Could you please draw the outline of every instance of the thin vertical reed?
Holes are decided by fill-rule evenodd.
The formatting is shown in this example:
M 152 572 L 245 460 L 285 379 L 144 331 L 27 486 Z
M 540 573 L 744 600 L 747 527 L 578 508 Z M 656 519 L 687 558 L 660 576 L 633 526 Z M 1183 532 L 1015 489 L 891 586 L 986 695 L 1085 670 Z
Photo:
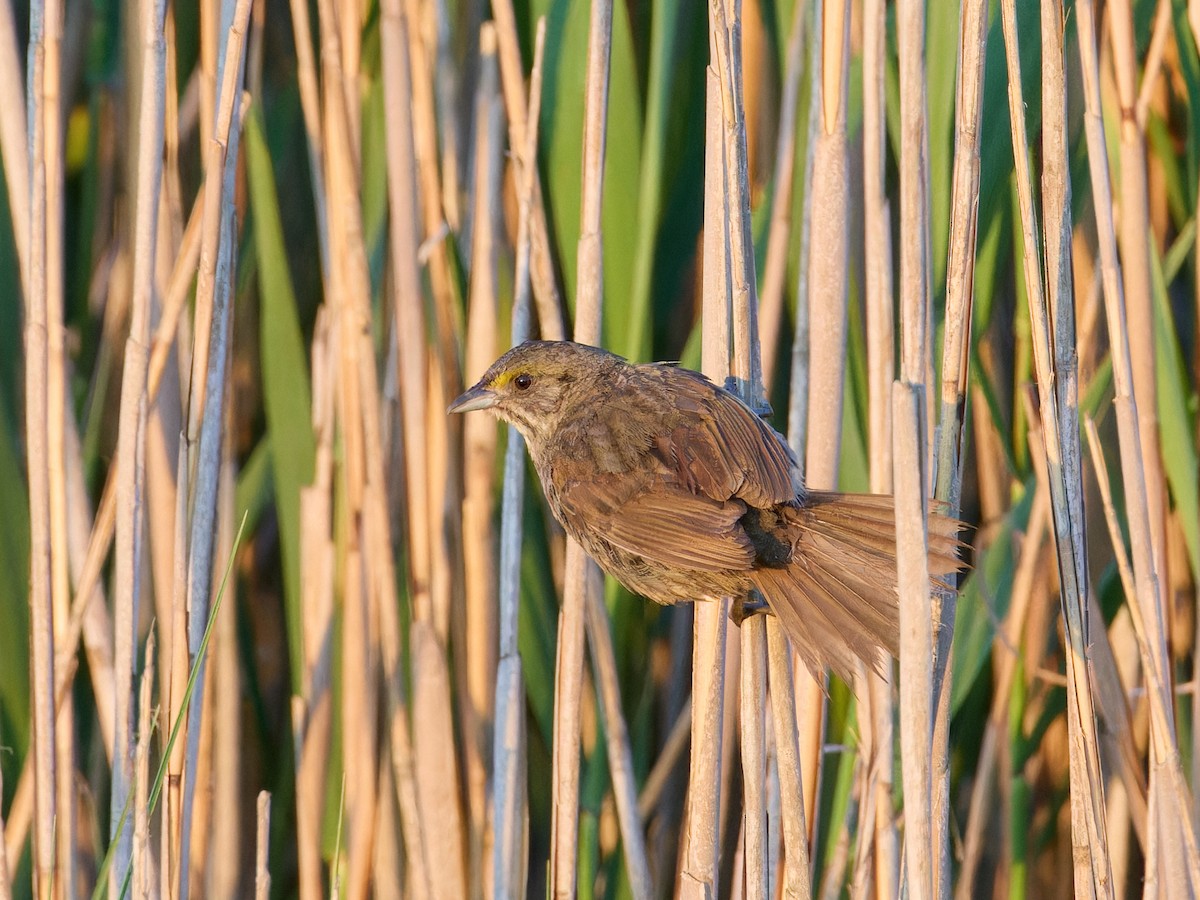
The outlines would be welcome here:
M 35 897 L 50 897 L 55 857 L 56 786 L 54 672 L 55 651 L 51 577 L 52 556 L 49 472 L 47 468 L 48 418 L 47 376 L 49 361 L 50 307 L 47 266 L 47 165 L 45 154 L 44 94 L 46 87 L 47 10 L 42 0 L 34 0 L 30 7 L 30 34 L 27 85 L 30 174 L 29 276 L 25 322 L 25 413 L 30 519 L 30 643 L 33 720 L 30 754 L 34 759 L 34 800 L 33 885 Z
M 28 130 L 26 118 L 26 105 L 21 95 L 22 77 L 19 61 L 16 28 L 12 3 L 5 3 L 0 8 L 0 84 L 6 85 L 4 101 L 0 106 L 0 158 L 3 162 L 15 244 L 24 289 L 29 290 L 30 230 L 30 180 Z
M 685 834 L 681 851 L 678 897 L 717 897 L 721 796 L 721 782 L 726 669 L 727 601 L 698 603 L 694 611 L 691 729 L 692 733 Z M 723 384 L 729 372 L 730 346 L 730 291 L 723 155 L 721 88 L 718 73 L 711 65 L 707 70 L 705 151 L 706 155 L 703 254 L 703 322 L 702 369 L 715 383 Z
M 904 853 L 908 894 L 915 900 L 931 900 L 938 895 L 940 835 L 934 834 L 933 803 L 933 761 L 934 687 L 931 661 L 934 651 L 933 625 L 929 575 L 926 562 L 928 555 L 923 407 L 921 386 L 897 380 L 893 389 L 893 478 L 895 489 L 900 638 L 899 727 L 904 795 Z
M 795 2 L 787 46 L 783 89 L 780 101 L 774 171 L 772 181 L 774 187 L 760 302 L 760 325 L 763 383 L 768 386 L 773 383 L 783 317 L 784 289 L 790 243 L 792 196 L 796 147 L 796 125 L 801 77 L 804 65 L 804 25 L 809 3 Z
M 886 188 L 886 109 L 884 89 L 886 62 L 886 12 L 883 0 L 865 0 L 863 7 L 863 187 L 866 347 L 868 362 L 868 414 L 869 486 L 873 492 L 886 494 L 892 491 L 892 444 L 891 393 L 895 370 L 891 214 Z M 877 899 L 896 897 L 899 890 L 900 850 L 892 799 L 894 777 L 893 668 L 890 658 L 877 671 L 865 670 L 866 702 L 859 705 L 863 742 L 872 763 L 866 767 L 866 814 L 863 821 L 873 827 L 873 882 Z
M 145 448 L 147 422 L 147 384 L 159 197 L 161 183 L 165 93 L 164 2 L 149 0 L 138 5 L 142 40 L 141 94 L 139 104 L 133 288 L 130 316 L 130 329 L 125 348 L 121 398 L 116 533 L 116 604 L 115 677 L 112 685 L 114 717 L 113 784 L 110 812 L 110 838 L 116 840 L 118 848 L 109 882 L 110 893 L 116 890 L 131 859 L 133 831 L 117 834 L 115 830 L 128 801 L 132 785 L 135 741 L 133 691 L 137 660 L 136 647 L 144 536 Z
M 470 896 L 483 897 L 485 860 L 490 857 L 491 834 L 488 825 L 488 784 L 490 780 L 498 657 L 498 619 L 493 487 L 497 438 L 496 424 L 488 417 L 474 416 L 464 421 L 464 471 L 463 527 L 468 723 L 464 737 L 470 823 Z M 481 29 L 480 49 L 481 61 L 474 106 L 475 148 L 473 169 L 474 201 L 471 217 L 471 271 L 465 359 L 467 382 L 474 383 L 497 355 L 497 213 L 500 208 L 503 171 L 503 109 L 499 94 L 495 28 L 488 22 Z
M 1056 156 L 1049 157 L 1042 187 L 1046 193 L 1046 215 L 1054 230 L 1047 234 L 1047 268 L 1050 284 L 1050 307 L 1043 281 L 1022 97 L 1014 4 L 1002 3 L 1003 28 L 1009 75 L 1009 101 L 1020 212 L 1025 281 L 1039 389 L 1041 424 L 1044 435 L 1067 649 L 1069 747 L 1076 896 L 1110 896 L 1111 890 L 1103 800 L 1103 788 L 1087 654 L 1087 575 L 1080 492 L 1078 460 L 1071 452 L 1077 449 L 1078 415 L 1066 388 L 1057 393 L 1055 342 L 1062 339 L 1059 326 L 1070 303 L 1064 266 L 1061 232 L 1069 209 L 1065 168 Z M 1043 89 L 1053 92 L 1046 105 L 1063 105 L 1061 49 L 1056 60 L 1051 50 L 1044 59 Z M 1044 11 L 1043 41 L 1050 37 L 1052 48 L 1061 48 L 1061 12 Z M 1073 368 L 1057 375 L 1071 384 Z M 1051 154 L 1060 139 L 1051 133 Z M 1067 326 L 1073 339 L 1073 321 Z M 1063 434 L 1072 435 L 1064 444 Z
M 496 683 L 495 722 L 493 753 L 493 888 L 496 898 L 512 900 L 525 895 L 527 863 L 526 755 L 524 689 L 521 657 L 518 648 L 521 549 L 525 474 L 524 443 L 518 430 L 509 426 L 505 462 L 498 578 L 499 620 L 499 659 Z M 530 292 L 531 227 L 546 28 L 544 17 L 538 21 L 529 95 L 530 125 L 523 136 L 526 140 L 515 149 L 520 188 L 516 268 L 511 331 L 514 345 L 526 339 L 530 329 Z
M 1200 866 L 1191 804 L 1183 800 L 1186 795 L 1174 725 L 1174 712 L 1160 591 L 1162 587 L 1154 558 L 1153 533 L 1139 425 L 1140 412 L 1136 396 L 1124 298 L 1113 215 L 1113 201 L 1100 101 L 1099 68 L 1096 45 L 1097 23 L 1092 2 L 1083 0 L 1076 7 L 1080 39 L 1080 55 L 1085 101 L 1085 127 L 1099 247 L 1101 280 L 1110 339 L 1116 417 L 1136 594 L 1130 601 L 1131 613 L 1136 605 L 1144 630 L 1143 670 L 1151 712 L 1151 809 L 1155 809 L 1156 776 L 1166 776 L 1178 815 L 1185 846 L 1187 872 L 1193 887 L 1200 883 Z M 1153 816 L 1149 823 L 1151 835 L 1156 831 Z
M 583 680 L 585 627 L 590 618 L 593 647 L 599 647 L 598 659 L 608 660 L 604 652 L 611 643 L 599 569 L 574 540 L 568 539 L 566 554 L 566 576 L 559 620 L 555 681 L 552 838 L 550 862 L 551 891 L 554 898 L 570 898 L 575 892 L 578 824 L 580 734 L 580 696 Z M 580 229 L 577 251 L 577 281 L 574 337 L 577 342 L 599 346 L 602 340 L 603 268 L 602 208 L 612 23 L 612 0 L 591 0 L 583 146 Z M 625 821 L 639 833 L 627 836 L 626 850 L 641 848 L 639 864 L 632 867 L 639 891 L 649 891 L 639 824 L 628 806 L 636 795 L 631 783 L 632 767 L 625 771 L 621 752 L 613 761 L 615 775 L 625 776 L 624 790 L 618 790 Z M 619 715 L 619 703 L 604 706 Z
M 139 689 L 137 744 L 136 751 L 133 841 L 131 850 L 132 878 L 132 896 L 139 898 L 148 897 L 155 881 L 154 862 L 150 842 L 149 773 L 152 739 L 156 717 L 152 701 L 152 691 L 155 680 L 155 639 L 152 631 L 148 636 L 145 651 L 145 661 Z
M 509 148 L 524 148 L 527 142 L 527 131 L 539 128 L 531 106 L 526 101 L 524 79 L 515 13 L 512 0 L 491 0 L 491 7 L 495 22 L 501 83 L 509 134 Z M 561 310 L 562 305 L 554 275 L 554 266 L 539 174 L 535 172 L 530 202 L 531 218 L 529 223 L 531 248 L 530 274 L 541 336 L 548 340 L 559 340 L 567 336 Z
M 259 792 L 256 803 L 255 886 L 255 900 L 266 900 L 270 896 L 271 878 L 268 866 L 269 839 L 271 811 L 271 794 L 265 790 Z
M 244 61 L 244 40 L 251 6 L 249 0 L 238 0 L 225 48 L 213 140 L 207 167 L 212 193 L 206 195 L 204 236 L 196 295 L 197 344 L 190 386 L 192 399 L 188 419 L 188 443 L 197 450 L 191 480 L 193 500 L 188 540 L 187 591 L 187 641 L 189 662 L 197 661 L 211 597 L 213 547 L 229 350 L 236 232 L 233 198 L 240 127 L 234 127 L 234 117 L 240 106 Z M 195 790 L 203 703 L 205 660 L 200 658 L 196 690 L 192 694 L 188 714 L 186 757 L 181 814 L 179 892 L 187 897 L 192 824 L 191 809 Z M 201 344 L 201 336 L 206 329 L 211 337 Z

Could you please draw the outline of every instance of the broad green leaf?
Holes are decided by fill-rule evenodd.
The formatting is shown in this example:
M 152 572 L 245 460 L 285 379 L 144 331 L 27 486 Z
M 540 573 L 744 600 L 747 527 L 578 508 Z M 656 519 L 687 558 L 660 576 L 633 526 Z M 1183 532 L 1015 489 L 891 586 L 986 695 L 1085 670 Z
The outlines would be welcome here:
M 257 255 L 261 306 L 261 357 L 264 405 L 272 457 L 276 505 L 280 532 L 293 689 L 298 689 L 302 671 L 302 619 L 300 573 L 300 490 L 312 482 L 315 454 L 315 441 L 311 424 L 311 401 L 307 361 L 289 269 L 272 163 L 263 134 L 261 112 L 256 105 L 245 123 L 247 169 Z

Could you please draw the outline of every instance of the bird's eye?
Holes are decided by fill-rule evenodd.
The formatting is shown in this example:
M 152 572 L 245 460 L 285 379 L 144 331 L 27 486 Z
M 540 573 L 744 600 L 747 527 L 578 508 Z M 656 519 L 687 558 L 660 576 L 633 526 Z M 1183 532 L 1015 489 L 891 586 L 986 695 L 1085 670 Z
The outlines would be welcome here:
M 532 383 L 532 377 L 527 374 L 520 374 L 514 378 L 513 383 L 517 389 L 523 391 L 528 389 Z

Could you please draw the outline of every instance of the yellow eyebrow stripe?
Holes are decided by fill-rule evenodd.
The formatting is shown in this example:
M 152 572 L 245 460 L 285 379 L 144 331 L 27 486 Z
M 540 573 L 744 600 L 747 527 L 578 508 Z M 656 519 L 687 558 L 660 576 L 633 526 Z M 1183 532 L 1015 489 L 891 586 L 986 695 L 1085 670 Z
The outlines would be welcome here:
M 511 382 L 517 373 L 511 370 L 507 370 L 500 373 L 489 383 L 489 387 L 494 388 L 502 388 Z

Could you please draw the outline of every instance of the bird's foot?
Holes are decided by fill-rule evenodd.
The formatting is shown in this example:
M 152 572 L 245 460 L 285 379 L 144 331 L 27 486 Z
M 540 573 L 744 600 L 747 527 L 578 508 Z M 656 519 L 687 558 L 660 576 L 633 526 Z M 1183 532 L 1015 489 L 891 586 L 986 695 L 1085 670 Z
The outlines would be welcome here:
M 770 608 L 765 598 L 756 589 L 751 589 L 746 595 L 735 598 L 730 613 L 730 617 L 737 626 L 741 626 L 745 619 L 753 615 L 766 614 L 770 612 Z

